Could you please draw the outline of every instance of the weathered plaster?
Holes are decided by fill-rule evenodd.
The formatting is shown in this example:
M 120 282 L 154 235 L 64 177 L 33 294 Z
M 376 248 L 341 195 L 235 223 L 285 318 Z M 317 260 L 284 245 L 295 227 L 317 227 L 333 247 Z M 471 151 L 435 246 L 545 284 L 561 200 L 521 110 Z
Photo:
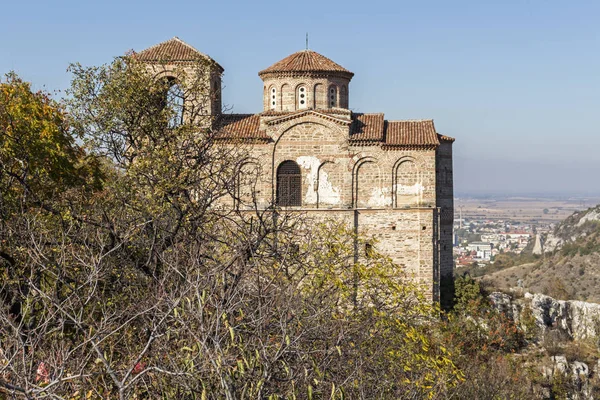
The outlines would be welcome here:
M 305 180 L 307 185 L 307 189 L 303 199 L 306 204 L 317 204 L 317 189 L 316 185 L 318 178 L 318 172 L 321 161 L 317 157 L 313 156 L 301 156 L 296 159 L 296 162 L 304 169 L 308 171 L 305 175 Z
M 341 200 L 341 192 L 340 188 L 335 188 L 329 179 L 328 173 L 321 168 L 322 162 L 316 156 L 300 156 L 295 161 L 303 168 L 308 171 L 305 175 L 305 177 L 307 188 L 304 198 L 304 202 L 307 204 L 317 204 L 317 202 L 332 205 L 340 204 Z
M 371 195 L 367 203 L 368 207 L 385 207 L 391 205 L 391 199 L 390 192 L 389 188 L 374 188 L 371 193 Z

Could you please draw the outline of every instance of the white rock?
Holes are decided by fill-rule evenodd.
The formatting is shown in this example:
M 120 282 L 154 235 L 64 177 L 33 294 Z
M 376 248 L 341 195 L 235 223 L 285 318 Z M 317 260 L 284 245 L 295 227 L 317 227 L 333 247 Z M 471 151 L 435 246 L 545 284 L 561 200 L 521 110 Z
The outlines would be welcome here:
M 576 376 L 580 376 L 581 375 L 586 377 L 589 376 L 589 370 L 588 365 L 584 363 L 579 361 L 574 361 L 571 365 L 571 369 L 572 373 Z
M 562 373 L 566 375 L 568 373 L 569 369 L 569 365 L 567 360 L 565 356 L 561 355 L 557 356 L 552 356 L 551 358 L 554 364 L 554 366 L 555 370 Z

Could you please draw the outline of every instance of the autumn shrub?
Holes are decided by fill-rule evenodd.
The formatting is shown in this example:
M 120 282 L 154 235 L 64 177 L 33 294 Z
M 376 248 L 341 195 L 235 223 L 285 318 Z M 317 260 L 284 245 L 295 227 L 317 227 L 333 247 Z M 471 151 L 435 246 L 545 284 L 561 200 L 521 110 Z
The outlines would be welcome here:
M 88 68 L 76 65 L 70 70 L 75 74 L 66 111 L 43 95 L 35 95 L 26 84 L 12 76 L 0 89 L 0 125 L 4 129 L 13 122 L 19 134 L 1 138 L 0 266 L 0 394 L 9 398 L 122 399 L 377 399 L 444 398 L 464 377 L 455 362 L 455 349 L 444 343 L 440 327 L 440 309 L 402 268 L 373 251 L 364 259 L 355 259 L 355 248 L 372 239 L 358 236 L 338 221 L 309 221 L 301 214 L 270 207 L 239 209 L 224 201 L 235 195 L 241 169 L 235 167 L 246 157 L 243 146 L 223 146 L 201 120 L 207 116 L 192 108 L 185 110 L 198 118 L 173 128 L 169 123 L 176 110 L 164 102 L 165 82 L 158 82 L 132 57 L 123 57 L 106 66 Z M 182 89 L 195 91 L 205 84 L 202 66 L 187 66 L 180 74 L 191 74 Z

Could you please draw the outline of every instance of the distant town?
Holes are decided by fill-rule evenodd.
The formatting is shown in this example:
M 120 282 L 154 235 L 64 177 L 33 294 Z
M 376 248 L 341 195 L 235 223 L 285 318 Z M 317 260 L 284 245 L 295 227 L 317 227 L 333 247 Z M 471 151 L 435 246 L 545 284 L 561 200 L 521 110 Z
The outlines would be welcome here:
M 518 255 L 526 252 L 530 254 L 543 254 L 543 238 L 545 234 L 553 230 L 556 224 L 574 212 L 585 209 L 589 204 L 598 203 L 600 199 L 594 198 L 583 198 L 553 199 L 518 197 L 508 198 L 488 198 L 482 199 L 465 197 L 456 199 L 454 224 L 453 254 L 458 274 L 461 268 L 478 266 L 482 268 L 494 264 L 499 254 Z

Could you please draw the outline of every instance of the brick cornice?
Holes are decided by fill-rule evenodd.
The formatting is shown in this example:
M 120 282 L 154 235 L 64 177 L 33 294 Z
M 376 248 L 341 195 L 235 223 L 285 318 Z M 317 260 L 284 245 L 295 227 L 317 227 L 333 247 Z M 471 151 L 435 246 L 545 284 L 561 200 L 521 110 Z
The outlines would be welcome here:
M 298 111 L 300 112 L 290 114 L 277 118 L 265 121 L 265 125 L 271 126 L 280 124 L 281 123 L 296 119 L 301 118 L 308 115 L 314 116 L 345 126 L 349 126 L 353 121 L 334 117 L 330 115 L 324 114 L 317 111 L 308 109 L 309 110 Z

